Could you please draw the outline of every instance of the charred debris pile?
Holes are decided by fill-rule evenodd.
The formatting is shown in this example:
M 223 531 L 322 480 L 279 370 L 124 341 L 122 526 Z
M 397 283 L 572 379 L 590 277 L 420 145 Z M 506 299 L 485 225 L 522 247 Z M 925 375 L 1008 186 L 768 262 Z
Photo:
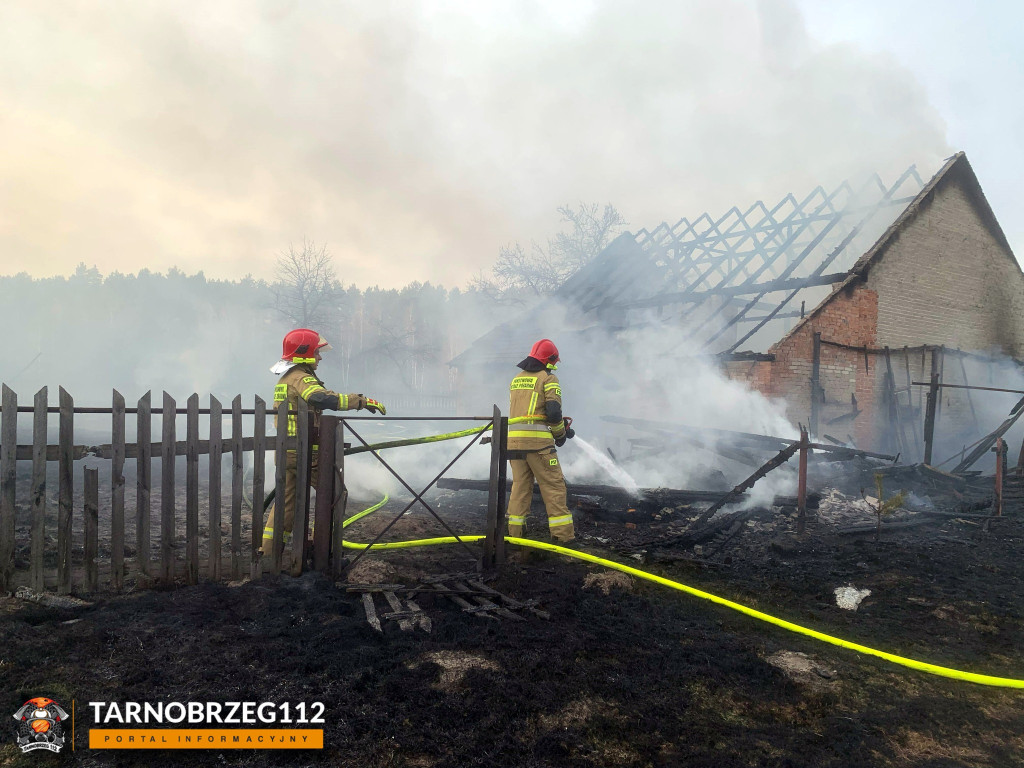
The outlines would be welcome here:
M 802 428 L 800 440 L 606 415 L 603 420 L 632 426 L 644 436 L 630 439 L 631 459 L 651 457 L 680 446 L 696 446 L 751 468 L 749 476 L 730 489 L 721 471 L 707 471 L 698 489 L 642 488 L 635 493 L 614 485 L 568 484 L 568 496 L 583 537 L 646 561 L 678 560 L 685 551 L 700 559 L 716 555 L 745 532 L 768 534 L 770 538 L 785 533 L 828 533 L 841 536 L 862 534 L 875 535 L 893 530 L 943 524 L 954 519 L 986 526 L 1005 515 L 1017 515 L 1024 506 L 1024 461 L 1008 469 L 1003 425 L 966 451 L 952 472 L 923 463 L 901 464 L 898 456 L 864 451 L 837 442 L 815 443 Z M 760 480 L 786 464 L 799 466 L 796 495 L 775 495 L 768 504 L 757 504 L 751 491 Z M 486 481 L 449 478 L 440 480 L 439 487 L 454 490 L 486 490 Z M 995 475 L 984 475 L 970 467 L 991 451 L 997 455 Z

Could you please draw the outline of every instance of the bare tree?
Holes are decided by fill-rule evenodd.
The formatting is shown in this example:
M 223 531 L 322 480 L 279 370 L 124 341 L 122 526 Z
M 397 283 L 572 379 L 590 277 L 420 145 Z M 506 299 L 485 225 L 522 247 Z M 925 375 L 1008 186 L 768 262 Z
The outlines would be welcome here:
M 498 300 L 521 301 L 551 294 L 570 277 L 599 254 L 628 222 L 610 203 L 601 210 L 597 204 L 581 203 L 577 209 L 567 206 L 558 208 L 562 223 L 570 225 L 567 231 L 560 232 L 550 239 L 546 248 L 534 242 L 528 251 L 518 242 L 501 247 L 491 277 L 478 276 L 470 282 L 470 287 Z
M 335 274 L 332 255 L 328 252 L 325 244 L 318 246 L 313 242 L 304 239 L 301 248 L 290 245 L 287 251 L 278 256 L 275 277 L 274 292 L 276 309 L 298 327 L 323 327 L 332 320 L 342 293 Z

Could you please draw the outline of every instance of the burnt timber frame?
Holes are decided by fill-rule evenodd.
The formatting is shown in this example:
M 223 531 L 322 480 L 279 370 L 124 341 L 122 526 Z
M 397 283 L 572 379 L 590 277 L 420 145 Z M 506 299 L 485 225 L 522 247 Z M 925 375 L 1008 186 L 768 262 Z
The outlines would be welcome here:
M 667 308 L 679 314 L 672 321 L 690 328 L 690 337 L 709 351 L 729 355 L 774 319 L 802 317 L 805 311 L 782 311 L 805 289 L 838 284 L 849 275 L 835 268 L 850 268 L 861 253 L 850 245 L 881 217 L 889 221 L 894 213 L 909 204 L 925 185 L 913 165 L 888 186 L 875 174 L 857 189 L 845 180 L 830 192 L 820 185 L 801 200 L 790 194 L 770 208 L 760 201 L 742 211 L 735 206 L 717 219 L 705 213 L 692 220 L 684 218 L 671 227 L 666 222 L 651 231 L 641 230 L 634 236 L 626 232 L 606 248 L 589 267 L 568 280 L 555 294 L 560 300 L 585 312 L 657 311 L 660 318 Z M 738 323 L 748 327 L 726 350 L 709 348 Z

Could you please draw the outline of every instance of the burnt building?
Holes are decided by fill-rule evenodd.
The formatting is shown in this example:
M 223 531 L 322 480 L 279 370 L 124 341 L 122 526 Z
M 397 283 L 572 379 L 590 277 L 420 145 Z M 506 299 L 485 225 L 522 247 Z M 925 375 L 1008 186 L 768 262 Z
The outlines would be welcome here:
M 866 449 L 901 453 L 905 460 L 931 459 L 930 443 L 958 449 L 995 427 L 981 416 L 978 390 L 957 388 L 967 385 L 1006 386 L 1004 375 L 1024 353 L 1024 275 L 963 152 L 950 157 L 930 179 L 922 178 L 913 166 L 888 184 L 876 175 L 858 187 L 846 182 L 831 190 L 819 187 L 803 197 L 789 195 L 772 207 L 761 202 L 714 217 L 707 215 L 620 236 L 560 288 L 546 308 L 496 328 L 451 362 L 464 379 L 463 392 L 474 389 L 474 378 L 508 365 L 538 335 L 550 335 L 551 321 L 537 322 L 546 310 L 565 338 L 602 334 L 620 337 L 638 326 L 660 325 L 675 329 L 687 353 L 713 357 L 728 376 L 786 404 L 789 419 L 809 426 L 811 434 Z

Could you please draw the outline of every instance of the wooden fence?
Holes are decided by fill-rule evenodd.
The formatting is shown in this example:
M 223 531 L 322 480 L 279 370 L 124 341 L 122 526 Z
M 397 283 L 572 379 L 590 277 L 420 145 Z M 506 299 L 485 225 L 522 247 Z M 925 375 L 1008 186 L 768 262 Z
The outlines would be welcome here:
M 253 408 L 243 408 L 241 395 L 234 398 L 228 411 L 211 395 L 208 408 L 199 408 L 199 395 L 191 394 L 183 410 L 166 391 L 160 407 L 153 407 L 149 392 L 131 409 L 115 389 L 110 408 L 76 407 L 70 394 L 61 386 L 58 407 L 49 407 L 47 387 L 36 393 L 33 406 L 19 406 L 16 393 L 4 384 L 0 406 L 0 594 L 22 584 L 37 590 L 92 592 L 108 587 L 118 592 L 133 575 L 138 582 L 196 584 L 202 576 L 210 579 L 258 577 L 262 569 L 280 573 L 284 538 L 281 515 L 275 515 L 273 556 L 261 561 L 266 452 L 274 450 L 277 468 L 273 482 L 277 500 L 284 497 L 286 450 L 297 451 L 297 492 L 292 544 L 293 574 L 301 573 L 305 559 L 311 511 L 316 513 L 311 554 L 314 568 L 338 576 L 345 566 L 343 552 L 345 419 L 326 415 L 321 418 L 316 510 L 310 510 L 309 475 L 312 458 L 312 414 L 303 400 L 298 403 L 296 437 L 266 435 L 267 404 L 256 396 Z M 89 456 L 110 460 L 110 525 L 109 558 L 100 556 L 100 513 L 99 470 L 82 467 L 81 550 L 74 549 L 75 481 L 74 462 Z M 503 440 L 492 444 L 491 494 L 487 523 L 488 538 L 481 561 L 492 567 L 503 558 L 504 492 L 505 481 Z M 17 461 L 31 462 L 31 521 L 28 539 L 28 566 L 17 567 L 16 505 Z M 111 443 L 91 446 L 75 444 L 74 419 L 76 414 L 110 415 Z M 136 461 L 134 556 L 126 558 L 125 460 Z M 47 549 L 47 464 L 57 463 L 56 558 Z M 209 455 L 206 552 L 200 550 L 200 455 Z M 180 551 L 175 457 L 185 455 L 184 557 Z M 222 537 L 222 456 L 231 455 L 228 539 Z M 243 453 L 252 452 L 252 510 L 243 511 Z M 17 445 L 18 413 L 32 413 L 32 445 Z M 151 507 L 153 459 L 161 461 L 159 511 Z M 48 416 L 59 414 L 58 444 L 47 444 Z M 136 416 L 136 442 L 126 443 L 126 418 Z M 152 443 L 152 417 L 161 416 L 161 441 Z M 185 441 L 177 440 L 176 418 L 186 416 Z M 200 415 L 209 415 L 209 436 L 200 440 Z M 243 435 L 244 416 L 254 417 L 252 435 Z M 286 424 L 287 403 L 279 404 L 278 424 Z M 230 437 L 222 434 L 223 417 L 230 413 Z M 154 550 L 153 524 L 159 525 L 158 550 Z M 496 406 L 492 423 L 506 424 Z M 413 499 L 437 515 L 421 498 L 426 489 Z M 247 524 L 250 536 L 242 537 Z

